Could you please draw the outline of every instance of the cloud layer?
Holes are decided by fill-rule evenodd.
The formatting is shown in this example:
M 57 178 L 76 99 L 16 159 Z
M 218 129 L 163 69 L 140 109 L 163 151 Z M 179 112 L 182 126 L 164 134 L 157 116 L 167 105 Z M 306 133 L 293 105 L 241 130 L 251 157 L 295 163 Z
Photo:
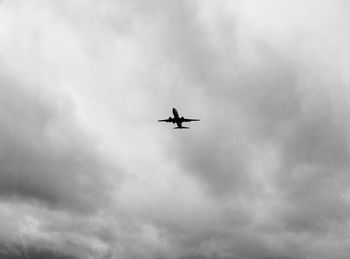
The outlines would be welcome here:
M 344 1 L 311 1 L 307 3 L 271 0 L 223 1 L 219 3 L 208 1 L 66 1 L 15 0 L 0 3 L 0 180 L 0 254 L 5 258 L 230 258 L 256 259 L 279 258 L 299 259 L 314 258 L 347 258 L 350 249 L 349 236 L 350 203 L 349 180 L 349 76 L 346 69 L 350 63 L 347 5 Z M 190 131 L 174 131 L 168 125 L 155 123 L 157 119 L 170 117 L 172 107 L 177 107 L 181 115 L 201 118 L 200 123 L 192 123 Z

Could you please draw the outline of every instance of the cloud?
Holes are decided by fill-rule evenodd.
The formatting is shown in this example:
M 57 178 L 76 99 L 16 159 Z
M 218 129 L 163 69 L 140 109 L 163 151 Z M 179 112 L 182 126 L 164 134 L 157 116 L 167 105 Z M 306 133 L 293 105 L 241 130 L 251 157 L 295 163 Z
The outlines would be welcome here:
M 7 256 L 15 256 L 20 253 L 38 257 L 44 254 L 59 258 L 257 258 L 347 258 L 349 247 L 347 235 L 349 214 L 348 170 L 349 166 L 348 77 L 346 69 L 349 63 L 346 7 L 342 1 L 311 1 L 307 3 L 268 1 L 225 1 L 218 3 L 207 1 L 102 1 L 55 1 L 48 3 L 34 0 L 25 2 L 18 0 L 1 5 L 0 46 L 2 72 L 0 76 L 0 144 L 0 204 L 4 233 L 0 237 Z M 192 123 L 190 131 L 172 131 L 165 125 L 156 124 L 156 119 L 169 117 L 172 107 L 176 107 L 184 117 L 200 117 L 200 122 Z
M 32 93 L 18 82 L 8 76 L 1 75 L 2 88 L 1 105 L 2 110 L 1 121 L 2 126 L 1 133 L 2 140 L 1 187 L 1 195 L 9 198 L 24 199 L 34 199 L 54 207 L 64 208 L 64 207 L 79 211 L 90 211 L 98 207 L 98 203 L 107 199 L 101 190 L 108 190 L 108 184 L 98 175 L 111 173 L 112 169 L 107 166 L 98 158 L 97 153 L 94 149 L 94 143 L 89 141 L 86 136 L 84 137 L 70 112 L 69 107 L 64 107 L 64 101 L 47 99 L 43 96 L 38 96 Z
M 23 248 L 18 247 L 13 251 L 9 251 L 5 248 L 1 249 L 1 254 L 2 258 L 7 259 L 11 259 L 24 258 L 28 259 L 35 258 L 39 259 L 43 258 L 62 259 L 76 259 L 77 257 L 71 255 L 67 255 L 59 252 L 57 251 L 52 251 L 48 249 L 39 249 L 35 247 Z
M 50 256 L 50 258 L 78 258 L 85 253 L 80 252 L 80 247 L 88 248 L 89 240 L 79 242 L 80 236 L 86 234 L 82 227 L 74 231 L 79 222 L 85 222 L 112 201 L 112 193 L 116 191 L 122 180 L 122 171 L 105 160 L 98 151 L 96 140 L 89 139 L 89 135 L 82 129 L 74 115 L 74 106 L 65 96 L 56 93 L 54 97 L 43 89 L 14 78 L 14 74 L 8 73 L 1 73 L 0 78 L 2 94 L 0 98 L 1 113 L 0 118 L 1 125 L 0 136 L 1 147 L 0 184 L 1 188 L 0 195 L 3 217 L 1 244 L 5 246 L 3 250 L 3 256 L 7 258 L 38 258 Z M 110 178 L 115 180 L 114 184 L 109 183 Z M 64 242 L 73 242 L 69 246 Z M 70 225 L 70 230 L 64 229 Z M 89 253 L 95 253 L 93 248 Z M 60 226 L 58 230 L 51 230 Z

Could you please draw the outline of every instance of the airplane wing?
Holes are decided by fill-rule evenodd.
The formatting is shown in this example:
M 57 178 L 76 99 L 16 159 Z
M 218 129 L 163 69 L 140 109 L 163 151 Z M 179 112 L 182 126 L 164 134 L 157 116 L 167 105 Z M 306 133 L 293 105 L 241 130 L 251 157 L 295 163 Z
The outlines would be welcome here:
M 185 118 L 181 121 L 186 122 L 197 121 L 201 121 L 198 119 L 191 119 Z
M 158 122 L 172 122 L 172 121 L 169 117 L 169 119 L 158 120 Z

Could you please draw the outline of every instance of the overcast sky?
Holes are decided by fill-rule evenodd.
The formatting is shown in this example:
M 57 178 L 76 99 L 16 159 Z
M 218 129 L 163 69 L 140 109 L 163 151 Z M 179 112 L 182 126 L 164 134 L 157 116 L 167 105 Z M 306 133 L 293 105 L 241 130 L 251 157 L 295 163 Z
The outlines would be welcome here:
M 348 258 L 350 251 L 350 33 L 350 3 L 345 0 L 223 0 L 219 1 L 201 0 L 75 0 L 3 0 L 0 4 L 0 258 L 107 259 L 119 258 L 150 259 L 299 259 Z M 173 130 L 173 125 L 157 123 L 158 119 L 168 119 L 174 106 L 182 116 L 202 119 L 190 124 L 191 130 Z

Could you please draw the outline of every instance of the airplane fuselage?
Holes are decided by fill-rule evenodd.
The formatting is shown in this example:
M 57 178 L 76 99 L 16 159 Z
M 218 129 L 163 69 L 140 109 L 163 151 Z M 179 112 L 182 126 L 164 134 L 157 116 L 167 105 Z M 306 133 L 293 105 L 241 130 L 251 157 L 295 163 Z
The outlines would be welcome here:
M 176 109 L 174 107 L 172 111 L 173 111 L 174 118 L 172 119 L 173 123 L 176 123 L 178 127 L 178 128 L 182 128 L 182 122 L 183 122 L 179 116 L 179 115 Z
M 179 117 L 179 116 L 177 111 L 174 107 L 172 111 L 173 111 L 174 118 L 175 120 L 180 118 Z

